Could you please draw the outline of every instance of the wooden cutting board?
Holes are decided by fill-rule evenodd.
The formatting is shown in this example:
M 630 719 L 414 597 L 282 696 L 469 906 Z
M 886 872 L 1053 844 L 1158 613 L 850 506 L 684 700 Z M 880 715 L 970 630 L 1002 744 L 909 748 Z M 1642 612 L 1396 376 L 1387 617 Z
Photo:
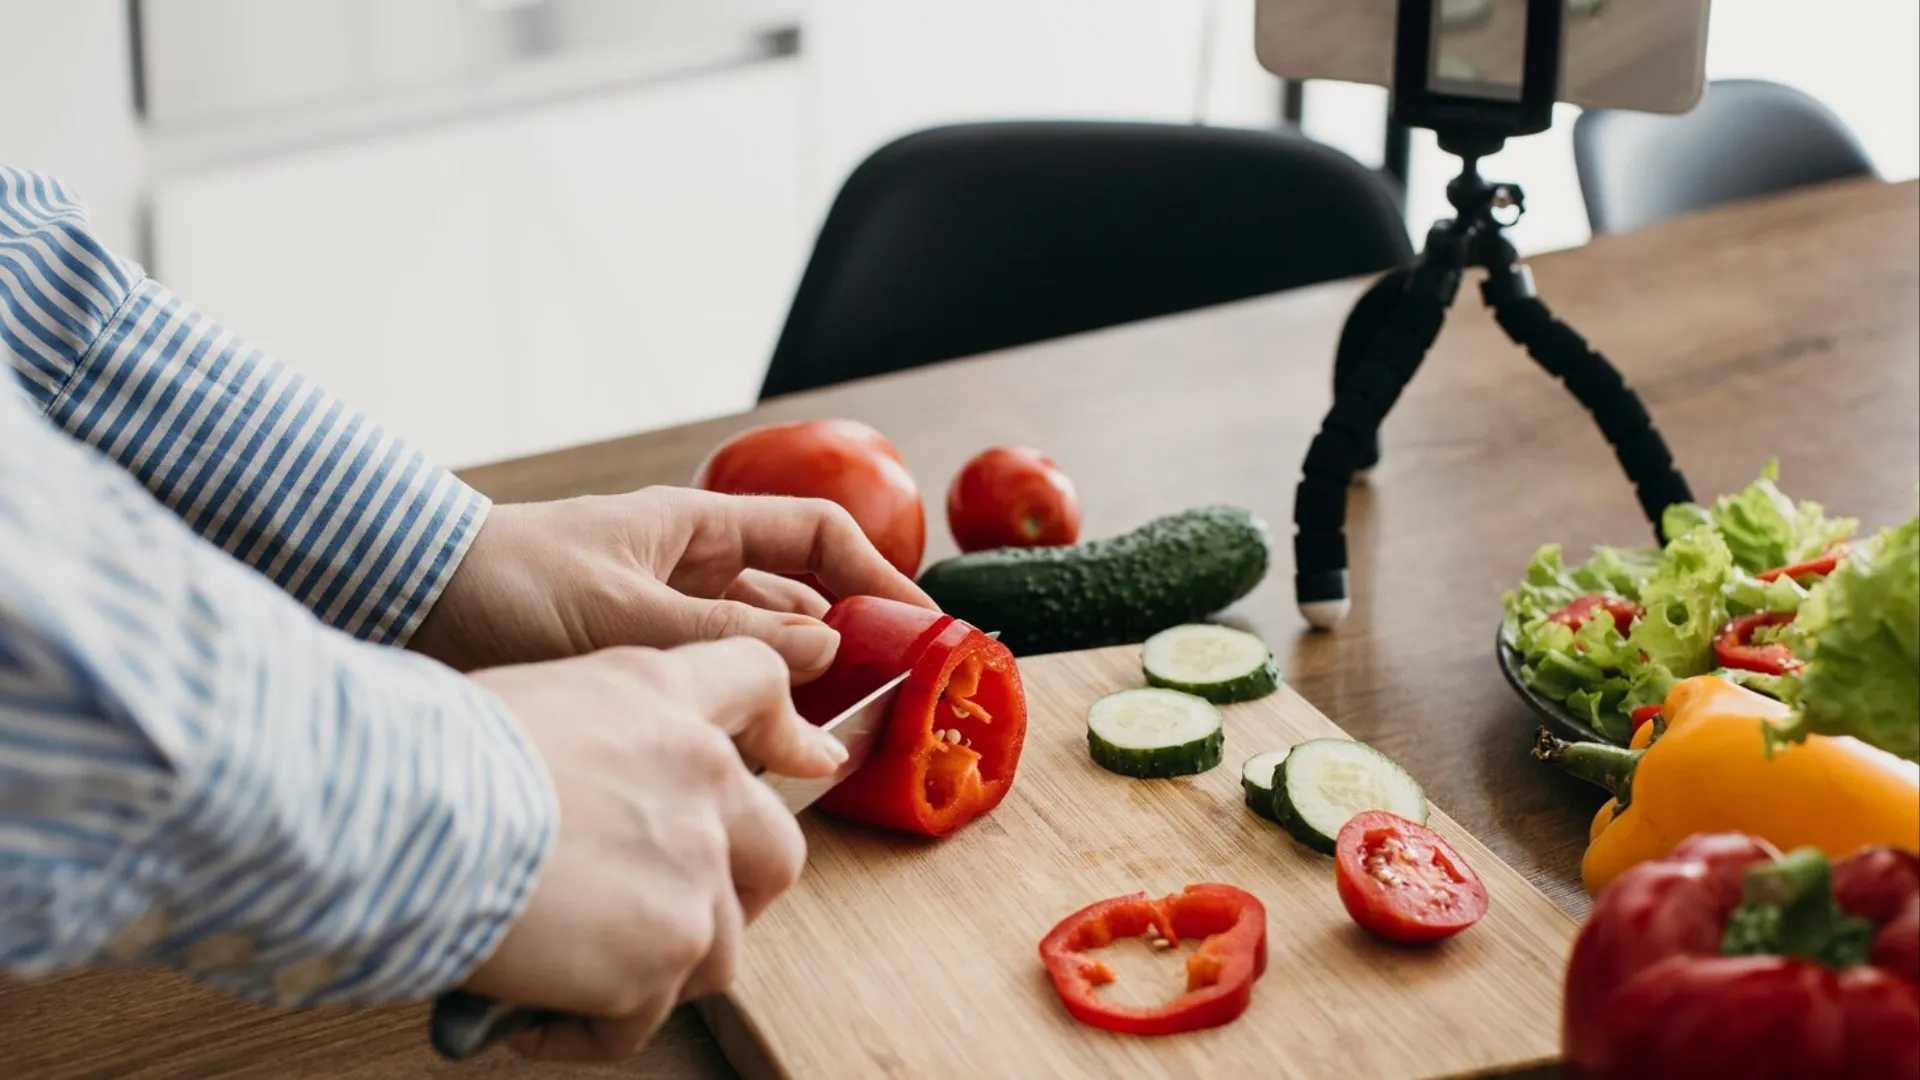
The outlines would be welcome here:
M 1377 943 L 1354 926 L 1336 895 L 1331 860 L 1306 849 L 1244 806 L 1238 769 L 1251 753 L 1343 732 L 1287 687 L 1263 700 L 1226 707 L 1226 759 L 1208 774 L 1143 782 L 1107 773 L 1089 762 L 1084 712 L 1101 694 L 1142 684 L 1136 646 L 1024 659 L 1030 726 L 1014 789 L 996 811 L 942 842 L 891 836 L 809 812 L 802 815 L 811 853 L 802 879 L 754 924 L 735 990 L 703 1010 L 732 1063 L 749 1080 L 849 1080 L 863 1077 L 1082 1080 L 1169 1078 L 1413 1080 L 1499 1075 L 1540 1068 L 1556 1055 L 1563 963 L 1577 927 L 1560 909 L 1435 807 L 1430 824 L 1455 845 L 1487 885 L 1491 911 L 1480 924 L 1438 947 L 1406 948 Z M 1039 962 L 1036 943 L 1057 921 L 1092 901 L 1142 890 L 1158 896 L 1202 880 L 1233 884 L 1258 896 L 1268 909 L 1270 962 L 1246 1015 L 1222 1028 L 1161 1038 L 1126 1037 L 1079 1025 L 1063 1012 Z M 1110 992 L 1162 1000 L 1185 987 L 1181 957 L 1125 941 L 1104 952 L 1122 976 Z

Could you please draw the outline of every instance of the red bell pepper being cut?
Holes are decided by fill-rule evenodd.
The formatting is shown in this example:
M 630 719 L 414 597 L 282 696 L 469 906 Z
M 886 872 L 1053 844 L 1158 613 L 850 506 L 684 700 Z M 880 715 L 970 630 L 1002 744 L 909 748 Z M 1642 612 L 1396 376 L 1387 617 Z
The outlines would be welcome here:
M 1920 860 L 1910 851 L 1875 846 L 1833 864 L 1811 847 L 1783 856 L 1762 841 L 1738 834 L 1704 834 L 1683 841 L 1668 857 L 1630 869 L 1602 893 L 1572 950 L 1566 980 L 1563 1050 L 1568 1076 L 1649 1080 L 1720 1077 L 1754 1080 L 1909 1080 L 1920 1075 Z
M 1156 899 L 1140 893 L 1097 902 L 1065 918 L 1046 935 L 1039 945 L 1040 957 L 1067 1012 L 1082 1023 L 1123 1034 L 1165 1035 L 1224 1025 L 1244 1013 L 1251 1002 L 1252 984 L 1264 973 L 1267 960 L 1266 910 L 1255 897 L 1235 887 L 1218 884 L 1194 884 L 1175 894 Z M 1187 991 L 1161 1004 L 1137 1007 L 1101 998 L 1096 989 L 1116 980 L 1112 968 L 1087 953 L 1122 939 L 1145 936 L 1150 930 L 1157 939 L 1175 945 L 1183 938 L 1203 938 L 1197 950 L 1186 959 Z
M 904 671 L 911 672 L 897 694 L 887 726 L 866 762 L 819 800 L 818 808 L 845 819 L 922 836 L 947 836 L 998 805 L 1011 786 L 1024 742 L 1027 711 L 1018 667 L 1008 649 L 973 626 L 936 611 L 865 595 L 836 602 L 823 620 L 842 635 L 835 662 L 823 676 L 793 692 L 800 715 L 817 724 L 834 717 Z

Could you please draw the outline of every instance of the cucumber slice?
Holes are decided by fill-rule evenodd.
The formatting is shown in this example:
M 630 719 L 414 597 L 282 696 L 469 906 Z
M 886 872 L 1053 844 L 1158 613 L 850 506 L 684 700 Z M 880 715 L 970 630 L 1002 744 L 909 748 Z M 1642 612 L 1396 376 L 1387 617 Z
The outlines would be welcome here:
M 1251 701 L 1276 691 L 1280 680 L 1273 654 L 1267 644 L 1255 635 L 1227 627 L 1208 624 L 1187 624 L 1167 629 L 1148 638 L 1142 647 L 1142 664 L 1147 683 L 1153 686 L 1183 691 L 1217 704 Z
M 1274 814 L 1279 823 L 1302 844 L 1325 854 L 1333 854 L 1339 830 L 1355 815 L 1367 810 L 1384 810 L 1424 825 L 1428 821 L 1428 802 L 1420 785 L 1403 769 L 1375 748 L 1349 739 L 1321 738 L 1294 745 L 1277 771 L 1274 781 Z
M 1276 821 L 1274 806 L 1274 781 L 1277 770 L 1290 753 L 1288 749 L 1264 751 L 1249 757 L 1243 766 L 1243 787 L 1247 804 L 1256 814 L 1270 821 Z
M 1223 720 L 1217 708 L 1199 697 L 1167 689 L 1150 688 L 1119 691 L 1099 699 L 1090 707 L 1087 719 L 1090 754 L 1094 762 L 1109 771 L 1135 778 L 1164 778 L 1202 773 L 1220 763 L 1224 741 Z

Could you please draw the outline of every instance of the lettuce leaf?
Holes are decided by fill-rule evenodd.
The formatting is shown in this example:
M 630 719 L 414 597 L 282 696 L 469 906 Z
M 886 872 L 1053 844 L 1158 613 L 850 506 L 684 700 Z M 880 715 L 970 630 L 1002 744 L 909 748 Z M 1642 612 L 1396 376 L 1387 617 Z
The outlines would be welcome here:
M 1906 759 L 1920 761 L 1920 516 L 1901 526 L 1882 530 L 1877 536 L 1857 546 L 1835 571 L 1812 588 L 1796 619 L 1795 652 L 1807 662 L 1798 677 L 1798 711 L 1782 728 L 1783 738 L 1799 738 L 1808 733 L 1851 736 Z
M 1702 526 L 1669 542 L 1653 575 L 1642 585 L 1640 603 L 1645 611 L 1634 625 L 1626 643 L 1674 676 L 1682 678 L 1707 672 L 1714 666 L 1713 639 L 1729 618 L 1723 590 L 1735 570 L 1730 550 L 1717 529 Z
M 1778 463 L 1770 460 L 1757 480 L 1738 492 L 1718 498 L 1710 508 L 1688 503 L 1669 506 L 1662 516 L 1663 533 L 1670 539 L 1696 531 L 1701 525 L 1710 525 L 1721 534 L 1736 566 L 1750 575 L 1816 557 L 1832 543 L 1852 537 L 1860 525 L 1857 519 L 1828 517 L 1820 504 L 1807 501 L 1795 502 L 1777 488 Z

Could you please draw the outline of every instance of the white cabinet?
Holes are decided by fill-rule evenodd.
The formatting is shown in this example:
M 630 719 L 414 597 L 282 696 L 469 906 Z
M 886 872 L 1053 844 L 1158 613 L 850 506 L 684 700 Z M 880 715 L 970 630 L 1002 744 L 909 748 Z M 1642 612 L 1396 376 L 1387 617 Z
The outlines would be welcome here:
M 803 45 L 812 72 L 815 120 L 808 168 L 810 201 L 821 214 L 841 181 L 870 152 L 895 137 L 929 125 L 991 119 L 1105 119 L 1190 121 L 1205 110 L 1208 97 L 1199 74 L 1214 28 L 1207 16 L 1215 7 L 1252 17 L 1242 0 L 1045 0 L 812 0 Z
M 801 70 L 789 58 L 167 180 L 152 192 L 157 278 L 448 465 L 460 466 L 744 409 L 753 400 L 804 250 L 800 208 Z

